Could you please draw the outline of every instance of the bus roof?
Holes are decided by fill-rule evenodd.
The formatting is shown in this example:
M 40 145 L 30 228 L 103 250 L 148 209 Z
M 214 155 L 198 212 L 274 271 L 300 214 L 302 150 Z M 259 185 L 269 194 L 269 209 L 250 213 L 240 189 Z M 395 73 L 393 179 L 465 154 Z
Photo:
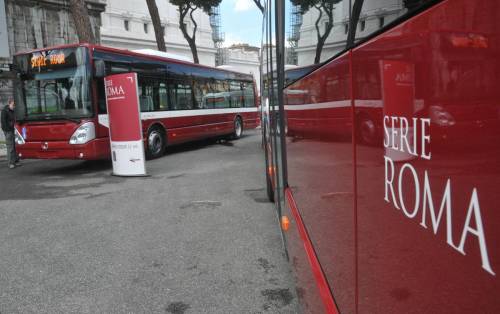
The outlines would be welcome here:
M 222 69 L 218 69 L 218 68 L 200 64 L 196 64 L 189 61 L 181 60 L 163 55 L 159 52 L 161 54 L 156 54 L 132 51 L 130 50 L 111 47 L 94 44 L 84 43 L 75 43 L 71 44 L 68 44 L 42 48 L 29 50 L 17 53 L 13 56 L 17 56 L 41 51 L 45 51 L 49 50 L 70 48 L 83 47 L 87 47 L 92 51 L 96 50 L 104 52 L 109 52 L 116 53 L 133 57 L 139 57 L 151 60 L 161 61 L 165 62 L 166 61 L 173 63 L 182 64 L 191 66 L 201 68 L 220 71 L 235 74 L 240 76 L 242 75 L 247 76 L 249 80 L 253 80 L 253 76 L 249 74 L 239 72 L 221 68 Z
M 157 50 L 151 49 L 136 49 L 130 51 L 134 52 L 147 55 L 155 56 L 172 59 L 184 61 L 188 62 L 193 63 L 192 59 L 186 56 L 174 54 Z

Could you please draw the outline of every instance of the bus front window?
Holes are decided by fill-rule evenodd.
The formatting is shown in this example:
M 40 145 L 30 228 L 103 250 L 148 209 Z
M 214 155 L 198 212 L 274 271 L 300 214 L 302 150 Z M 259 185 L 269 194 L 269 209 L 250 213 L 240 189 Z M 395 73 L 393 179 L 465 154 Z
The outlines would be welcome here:
M 75 62 L 64 67 L 40 68 L 30 69 L 29 75 L 26 75 L 17 86 L 17 92 L 20 97 L 23 115 L 19 120 L 27 120 L 71 118 L 77 119 L 78 118 L 90 117 L 93 113 L 91 98 L 90 83 L 90 75 L 87 64 L 83 61 L 86 58 L 75 58 Z M 76 54 L 77 50 L 72 53 Z

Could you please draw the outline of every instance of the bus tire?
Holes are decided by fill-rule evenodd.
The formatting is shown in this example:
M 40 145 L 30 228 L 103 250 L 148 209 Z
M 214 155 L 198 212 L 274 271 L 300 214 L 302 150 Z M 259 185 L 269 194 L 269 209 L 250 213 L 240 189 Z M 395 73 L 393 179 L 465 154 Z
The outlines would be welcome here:
M 233 132 L 231 137 L 234 139 L 240 139 L 243 133 L 243 123 L 241 117 L 237 116 L 234 121 L 234 125 Z
M 147 140 L 147 147 L 146 154 L 149 159 L 153 159 L 158 158 L 164 155 L 166 147 L 166 140 L 165 131 L 161 127 L 155 126 L 148 131 Z

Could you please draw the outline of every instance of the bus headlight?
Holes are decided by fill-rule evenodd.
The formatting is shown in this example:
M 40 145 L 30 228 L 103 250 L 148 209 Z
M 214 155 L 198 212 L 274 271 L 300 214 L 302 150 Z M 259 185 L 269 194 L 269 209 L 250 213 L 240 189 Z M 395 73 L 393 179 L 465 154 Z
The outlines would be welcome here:
M 15 127 L 15 140 L 16 144 L 21 145 L 25 144 L 25 140 L 24 139 Z
M 88 122 L 83 124 L 82 124 L 73 134 L 70 139 L 69 143 L 72 144 L 84 144 L 91 140 L 95 139 L 95 126 L 93 122 Z

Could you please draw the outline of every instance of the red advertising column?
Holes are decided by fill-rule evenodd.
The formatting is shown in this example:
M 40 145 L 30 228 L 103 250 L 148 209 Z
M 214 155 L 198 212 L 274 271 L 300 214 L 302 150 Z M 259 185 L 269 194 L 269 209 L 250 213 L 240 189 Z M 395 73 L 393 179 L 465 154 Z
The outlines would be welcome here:
M 124 176 L 146 176 L 144 147 L 143 143 L 138 94 L 137 73 L 122 73 L 105 77 L 105 84 L 107 109 L 109 120 L 109 131 L 110 137 L 113 168 L 113 175 Z
M 414 87 L 415 74 L 414 65 L 408 62 L 392 60 L 381 60 L 380 63 L 383 103 L 384 123 L 385 134 L 384 139 L 385 155 L 395 161 L 402 161 L 412 159 L 417 156 L 415 140 L 417 140 L 415 132 L 417 131 L 414 125 L 413 117 L 415 110 L 415 85 Z

